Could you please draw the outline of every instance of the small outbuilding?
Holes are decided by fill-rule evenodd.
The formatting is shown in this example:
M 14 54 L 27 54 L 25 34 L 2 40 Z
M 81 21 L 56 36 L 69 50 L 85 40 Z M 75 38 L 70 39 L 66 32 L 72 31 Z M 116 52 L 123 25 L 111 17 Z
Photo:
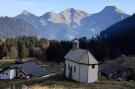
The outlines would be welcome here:
M 103 76 L 104 76 L 109 79 L 122 80 L 127 80 L 125 79 L 129 76 L 127 76 L 127 71 L 128 71 L 126 67 L 120 64 L 105 64 L 103 68 L 100 70 L 100 74 Z
M 0 79 L 6 79 L 4 80 L 8 79 L 21 78 L 19 79 L 23 78 L 36 77 L 43 77 L 48 75 L 49 73 L 47 69 L 40 67 L 41 66 L 37 63 L 33 61 L 28 61 L 30 62 L 26 62 L 19 64 L 15 64 L 1 70 L 0 73 Z
M 8 67 L 5 68 L 0 71 L 0 79 L 6 79 L 4 80 L 8 79 L 12 79 L 16 77 L 16 69 Z
M 22 78 L 35 77 L 42 77 L 46 75 L 48 75 L 48 70 L 44 68 L 40 67 L 40 66 L 37 62 L 31 61 L 21 64 L 13 65 L 10 67 L 13 68 L 17 69 L 16 73 L 16 77 L 18 78 Z
M 77 40 L 76 39 L 73 43 L 73 47 L 67 54 L 64 58 L 65 58 L 65 76 L 70 78 L 79 82 L 90 83 L 98 81 L 98 63 L 96 59 L 94 57 L 88 50 L 82 49 L 79 48 L 79 41 Z

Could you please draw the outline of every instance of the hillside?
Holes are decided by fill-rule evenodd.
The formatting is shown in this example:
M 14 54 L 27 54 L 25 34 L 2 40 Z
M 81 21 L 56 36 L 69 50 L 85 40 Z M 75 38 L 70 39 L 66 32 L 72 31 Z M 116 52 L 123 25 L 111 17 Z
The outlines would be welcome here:
M 118 52 L 122 54 L 129 55 L 134 55 L 135 53 L 135 45 L 134 47 L 135 43 L 135 15 L 133 15 L 129 17 L 128 18 L 117 23 L 105 30 L 106 31 L 101 32 L 101 36 L 103 40 L 104 39 L 107 44 L 110 45 L 111 48 L 113 45 L 114 49 L 118 49 L 113 52 Z
M 26 87 L 30 89 L 51 89 L 49 88 L 54 89 L 54 88 L 57 89 L 134 89 L 135 87 L 135 81 L 119 81 L 103 79 L 100 77 L 99 76 L 99 81 L 94 83 L 87 84 L 83 83 L 79 83 L 75 81 L 71 80 L 67 78 L 62 74 L 58 74 L 58 75 L 47 77 L 49 78 L 42 78 L 44 77 L 38 78 L 32 78 L 25 80 L 16 79 L 14 80 L 1 80 L 0 83 L 1 86 L 0 87 L 2 89 L 6 89 L 10 87 L 11 89 L 11 87 L 15 87 L 15 89 L 20 89 L 22 87 Z M 119 58 L 109 61 L 107 61 L 103 63 L 99 66 L 99 70 L 102 64 L 103 66 L 106 63 L 117 63 L 125 65 L 125 66 L 133 68 L 135 71 L 135 66 L 134 61 L 135 63 L 135 57 L 126 57 L 122 58 L 123 57 Z M 58 67 L 62 69 L 63 68 L 59 65 L 57 65 Z M 51 67 L 49 63 L 48 68 L 49 66 Z M 46 64 L 47 63 L 43 64 L 46 65 Z M 53 70 L 52 67 L 51 69 Z
M 25 80 L 15 80 L 7 81 L 9 80 L 1 81 L 0 82 L 1 85 L 0 88 L 3 89 L 5 88 L 6 89 L 10 87 L 12 89 L 12 88 L 17 89 L 21 89 L 23 87 L 25 89 L 25 88 L 28 89 L 26 88 L 31 89 L 134 89 L 135 87 L 135 82 L 133 81 L 119 81 L 107 80 L 103 80 L 99 82 L 90 84 L 81 84 L 77 82 L 70 80 L 66 78 L 62 75 L 58 75 L 48 78 L 40 78 Z
M 22 20 L 17 19 L 8 17 L 0 17 L 0 37 L 5 38 L 11 37 L 26 36 L 39 36 L 38 32 L 33 26 L 26 22 Z
M 121 21 L 111 26 L 107 29 L 105 31 L 101 32 L 101 36 L 111 37 L 111 36 L 115 37 L 113 36 L 130 36 L 130 37 L 134 35 L 135 33 L 134 29 L 135 31 L 135 15 L 133 15 L 129 17 L 128 18 Z

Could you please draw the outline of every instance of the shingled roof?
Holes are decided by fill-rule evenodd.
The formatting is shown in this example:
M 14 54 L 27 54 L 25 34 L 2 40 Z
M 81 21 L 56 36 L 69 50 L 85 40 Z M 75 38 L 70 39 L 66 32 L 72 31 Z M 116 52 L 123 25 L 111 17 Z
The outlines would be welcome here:
M 111 74 L 115 72 L 122 71 L 124 71 L 128 69 L 124 66 L 120 64 L 107 64 L 103 66 L 105 67 L 100 70 L 102 73 L 109 74 Z
M 48 70 L 39 66 L 37 63 L 32 61 L 33 62 L 28 62 L 21 64 L 12 65 L 11 68 L 18 68 L 28 75 L 32 75 L 38 77 L 43 76 L 48 74 Z
M 64 58 L 68 60 L 70 60 L 78 63 L 89 64 L 98 64 L 98 63 L 91 53 L 87 50 L 78 48 L 79 49 L 71 49 Z

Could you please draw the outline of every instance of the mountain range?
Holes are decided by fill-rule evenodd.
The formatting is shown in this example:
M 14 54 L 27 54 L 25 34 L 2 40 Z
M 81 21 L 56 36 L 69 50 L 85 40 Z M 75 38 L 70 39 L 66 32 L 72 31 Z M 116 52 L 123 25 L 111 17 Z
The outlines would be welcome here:
M 73 8 L 67 9 L 59 13 L 49 12 L 48 12 L 41 16 L 37 16 L 27 11 L 23 11 L 20 15 L 16 16 L 15 18 L 21 19 L 26 21 L 33 25 L 38 31 L 39 29 L 40 34 L 45 37 L 49 39 L 64 40 L 68 40 L 81 37 L 85 37 L 90 38 L 97 35 L 102 31 L 106 29 L 110 26 L 117 22 L 118 22 L 128 17 L 129 15 L 125 13 L 116 7 L 114 6 L 106 6 L 101 12 L 93 14 L 90 14 L 86 12 L 79 10 L 77 10 Z
M 130 16 L 131 15 L 129 15 L 125 13 L 121 10 L 114 6 L 106 6 L 103 10 L 98 13 L 92 14 L 90 14 L 84 11 L 75 9 L 74 8 L 70 8 L 58 13 L 50 12 L 48 12 L 41 16 L 37 16 L 25 10 L 20 14 L 10 19 L 19 21 L 24 22 L 24 23 L 26 27 L 25 29 L 21 29 L 23 23 L 19 23 L 22 25 L 17 25 L 20 26 L 20 29 L 14 29 L 14 32 L 17 33 L 17 34 L 13 34 L 8 35 L 8 36 L 17 36 L 15 35 L 19 34 L 23 34 L 28 36 L 31 35 L 44 37 L 49 39 L 62 40 L 71 40 L 75 38 L 85 37 L 90 38 L 93 36 L 95 36 L 99 35 L 100 32 L 106 29 L 112 25 Z M 7 24 L 6 28 L 7 27 L 9 27 L 9 29 L 13 30 L 12 27 L 11 27 Z M 3 33 L 2 29 L 4 28 L 0 27 L 0 32 Z M 27 29 L 28 26 L 32 27 L 32 29 Z M 13 21 L 9 21 L 8 23 L 12 22 Z M 20 30 L 20 32 L 17 31 Z M 5 34 L 1 35 L 3 36 Z M 7 35 L 4 36 L 6 37 L 7 36 Z M 27 22 L 27 27 L 26 25 Z M 14 24 L 13 22 L 12 24 Z M 6 31 L 5 29 L 4 31 Z

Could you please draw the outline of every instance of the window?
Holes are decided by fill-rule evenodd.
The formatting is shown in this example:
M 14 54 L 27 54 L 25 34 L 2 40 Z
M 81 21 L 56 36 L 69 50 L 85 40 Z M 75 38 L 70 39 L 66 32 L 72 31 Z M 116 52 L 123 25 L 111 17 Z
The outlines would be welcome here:
M 21 73 L 20 69 L 19 72 L 20 73 Z
M 74 72 L 76 72 L 76 66 L 74 66 Z
M 70 64 L 68 64 L 68 68 L 70 71 Z
M 92 69 L 94 69 L 95 68 L 95 64 L 92 64 Z

